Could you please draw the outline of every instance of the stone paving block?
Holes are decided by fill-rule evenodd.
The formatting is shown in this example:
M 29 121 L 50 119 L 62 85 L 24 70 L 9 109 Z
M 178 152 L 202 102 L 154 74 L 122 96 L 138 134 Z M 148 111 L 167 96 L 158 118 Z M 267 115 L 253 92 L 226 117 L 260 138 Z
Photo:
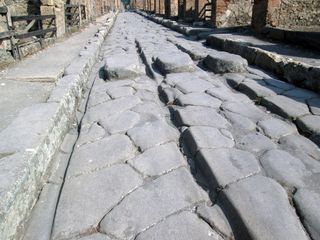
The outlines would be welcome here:
M 304 188 L 300 188 L 302 189 L 298 189 L 293 198 L 297 210 L 302 219 L 302 221 L 308 232 L 311 235 L 312 239 L 320 239 L 320 210 L 318 206 L 320 201 L 320 195 L 319 191 L 312 190 Z
M 307 116 L 299 117 L 296 122 L 296 123 L 299 129 L 306 134 L 310 136 L 311 135 L 315 135 L 320 136 L 320 116 L 312 115 L 305 115 Z M 316 143 L 318 144 L 319 147 L 320 145 L 320 141 Z
M 155 60 L 155 63 L 159 70 L 164 74 L 172 73 L 185 72 L 191 72 L 195 70 L 195 66 L 192 60 L 188 54 L 181 52 L 177 52 L 173 53 L 163 52 L 165 53 L 160 53 Z
M 285 118 L 293 119 L 294 120 L 299 117 L 305 115 L 310 114 L 309 110 L 307 105 L 303 102 L 298 101 L 284 96 L 277 95 L 275 96 L 270 96 L 262 98 L 261 103 L 261 105 L 265 106 L 268 110 Z
M 124 86 L 125 87 L 114 88 L 108 89 L 107 92 L 113 99 L 132 95 L 136 92 L 135 91 L 132 87 Z
M 268 115 L 252 103 L 244 104 L 246 103 L 236 102 L 226 102 L 222 104 L 221 108 L 228 111 L 239 114 L 240 115 L 246 117 L 255 122 L 259 121 L 260 120 L 267 119 L 268 117 Z
M 150 114 L 155 116 L 159 118 L 159 119 L 165 115 L 166 113 L 164 109 L 158 104 L 154 102 L 151 102 L 147 101 L 149 102 L 144 102 L 135 106 L 135 107 L 131 109 L 133 111 L 138 113 L 142 115 L 146 115 Z
M 231 53 L 221 52 L 215 51 L 214 53 L 210 53 L 204 60 L 205 65 L 209 67 L 210 69 L 216 73 L 241 72 L 245 72 L 248 65 L 248 64 L 247 60 L 243 58 L 238 55 L 230 54 Z
M 219 114 L 214 109 L 205 107 L 193 106 L 188 106 L 186 107 L 181 109 L 177 109 L 175 112 L 174 117 L 174 122 L 179 126 L 209 126 L 219 128 L 227 128 L 231 126 L 227 120 Z
M 290 124 L 282 120 L 275 118 L 269 118 L 271 119 L 262 120 L 257 123 L 258 126 L 262 129 L 264 134 L 269 137 L 273 139 L 278 139 L 281 137 L 297 133 L 297 130 L 295 126 L 296 125 Z
M 308 99 L 319 98 L 320 96 L 318 93 L 311 91 L 310 91 L 306 89 L 299 88 L 296 88 L 289 90 L 283 93 L 284 96 L 288 96 L 289 98 L 298 99 L 306 100 Z
M 174 86 L 180 82 L 190 80 L 198 81 L 199 80 L 206 80 L 211 77 L 205 72 L 203 71 L 196 71 L 192 72 L 188 72 L 174 73 L 167 74 L 165 78 L 165 82 L 172 86 Z
M 139 123 L 140 119 L 140 115 L 137 113 L 133 111 L 128 110 L 119 114 L 116 114 L 105 118 L 101 120 L 101 124 L 107 129 L 110 134 L 123 133 L 132 128 L 137 124 Z
M 83 174 L 105 167 L 109 166 L 113 164 L 123 162 L 128 159 L 134 156 L 136 149 L 128 137 L 124 135 L 113 135 L 102 139 L 76 148 L 72 156 L 70 164 L 68 170 L 68 177 Z
M 246 79 L 246 76 L 244 74 L 234 73 L 227 73 L 222 76 L 227 80 L 225 81 L 233 88 L 235 88 Z
M 218 108 L 221 106 L 222 102 L 216 98 L 214 98 L 207 94 L 203 93 L 191 93 L 187 94 L 181 95 L 176 99 L 176 104 L 182 106 L 192 105 L 193 106 L 203 106 L 207 107 Z
M 122 239 L 129 239 L 134 238 L 136 234 L 157 223 L 170 215 L 188 207 L 192 206 L 196 203 L 205 199 L 204 193 L 194 181 L 192 175 L 184 168 L 180 168 L 146 184 L 137 189 L 127 196 L 103 218 L 100 224 L 100 228 L 101 232 L 111 234 L 116 237 Z
M 175 143 L 169 143 L 163 145 L 157 146 L 149 149 L 144 152 L 136 157 L 131 159 L 128 161 L 133 167 L 146 176 L 156 176 L 161 175 L 174 169 L 186 165 L 186 161 L 183 157 L 180 151 Z
M 102 127 L 97 123 L 93 123 L 90 127 L 89 125 L 87 130 L 86 127 L 82 126 L 79 138 L 76 144 L 78 147 L 84 144 L 93 142 L 98 140 L 101 139 L 107 135 L 107 134 L 104 128 Z
M 93 173 L 84 175 L 67 180 L 64 185 L 57 210 L 53 232 L 52 239 L 56 240 L 60 239 L 64 239 L 92 231 L 96 228 L 101 220 L 123 197 L 125 195 L 143 183 L 139 176 L 133 169 L 126 165 L 120 164 L 109 168 L 100 170 Z
M 103 85 L 103 89 L 108 90 L 113 88 L 117 88 L 127 86 L 133 86 L 135 82 L 133 80 L 125 79 L 123 80 L 118 80 L 108 81 Z
M 204 126 L 191 126 L 183 133 L 182 138 L 183 142 L 190 152 L 194 155 L 200 150 L 204 148 L 232 148 L 234 145 L 234 141 L 231 133 L 227 130 Z
M 106 235 L 99 233 L 94 233 L 94 234 L 84 237 L 79 238 L 79 240 L 112 240 L 111 238 Z
M 233 128 L 240 129 L 238 128 L 250 131 L 254 130 L 256 128 L 256 124 L 251 120 L 248 118 L 244 116 L 239 115 L 239 114 L 228 111 L 224 111 L 222 112 L 226 119 L 231 123 Z
M 139 89 L 138 89 L 135 94 L 135 96 L 136 96 L 142 100 L 143 101 L 148 101 L 155 102 L 159 100 L 159 96 L 154 93 L 147 90 Z
M 107 93 L 102 91 L 100 92 L 92 92 L 89 97 L 88 104 L 88 108 L 93 107 L 97 105 L 105 102 L 110 100 L 111 99 Z
M 320 98 L 315 98 L 311 99 L 308 99 L 307 102 L 308 105 L 312 114 L 319 115 L 320 115 Z
M 270 150 L 265 153 L 261 156 L 260 161 L 262 165 L 268 176 L 272 177 L 279 182 L 289 187 L 302 187 L 306 185 L 304 179 L 311 174 L 306 168 L 302 161 L 299 159 L 284 151 L 273 149 L 275 150 Z
M 250 98 L 254 100 L 263 97 L 270 96 L 278 94 L 284 91 L 282 90 L 271 86 L 267 86 L 263 81 L 245 80 L 245 81 L 241 83 L 238 87 L 238 90 L 245 94 Z
M 203 204 L 198 207 L 196 211 L 198 215 L 208 223 L 224 237 L 228 239 L 234 239 L 233 231 L 232 230 L 228 220 L 222 210 L 221 207 L 216 204 L 213 206 L 208 206 L 204 204 Z
M 179 96 L 183 94 L 182 92 L 175 88 L 163 88 L 160 93 L 161 100 L 162 99 L 163 99 L 165 103 L 173 103 L 175 99 Z
M 202 170 L 205 175 L 207 180 L 209 183 L 211 188 L 215 190 L 219 190 L 224 188 L 228 185 L 250 176 L 254 175 L 260 172 L 260 167 L 258 162 L 254 155 L 248 152 L 236 149 L 220 148 L 222 149 L 201 149 L 197 154 L 196 158 L 199 163 Z
M 209 82 L 205 80 L 200 79 L 196 80 L 192 79 L 192 80 L 179 81 L 181 82 L 177 83 L 175 87 L 179 90 L 184 93 L 201 92 L 205 92 L 205 91 L 215 87 L 214 85 Z
M 119 54 L 117 55 L 109 56 L 105 58 L 105 66 L 104 68 L 109 79 L 122 79 L 131 77 L 135 77 L 140 75 L 143 73 L 141 68 L 139 59 L 137 54 Z
M 165 143 L 172 141 L 177 141 L 178 139 L 178 133 L 174 128 L 170 126 L 165 122 L 160 120 L 155 120 L 157 121 L 148 122 L 144 123 L 129 130 L 127 133 L 137 146 L 139 146 L 141 150 L 145 150 L 151 147 L 152 147 Z
M 289 152 L 303 152 L 315 159 L 320 161 L 320 150 L 318 146 L 314 143 L 308 139 L 302 136 L 297 134 L 293 134 L 293 135 L 286 136 L 279 139 L 280 147 Z
M 265 136 L 261 134 L 256 132 L 252 132 L 245 135 L 236 141 L 237 143 L 237 147 L 244 150 L 249 151 L 253 153 L 259 153 L 267 150 L 276 148 L 276 144 L 271 141 L 270 139 Z
M 289 83 L 287 83 L 283 81 L 277 79 L 269 78 L 268 77 L 263 79 L 266 84 L 270 85 L 283 90 L 286 91 L 290 90 L 294 88 L 295 88 L 295 86 Z
M 259 239 L 263 240 L 276 239 L 297 239 L 305 240 L 309 239 L 301 225 L 300 221 L 293 208 L 290 204 L 285 190 L 277 183 L 273 180 L 259 175 L 255 175 L 233 184 L 221 192 L 219 196 L 218 202 L 222 207 L 227 217 L 230 221 L 236 239 Z
M 252 102 L 246 95 L 239 93 L 235 93 L 226 87 L 219 87 L 215 88 L 212 88 L 206 91 L 206 93 L 212 96 L 221 100 L 222 101 L 237 102 L 237 103 L 241 102 L 246 103 Z
M 205 222 L 198 218 L 195 214 L 188 211 L 184 211 L 176 215 L 171 216 L 167 218 L 163 221 L 150 228 L 138 235 L 135 239 L 140 240 L 157 240 L 155 239 L 170 240 L 174 239 L 177 240 L 183 240 L 187 239 L 192 240 L 197 240 L 201 239 L 205 240 L 209 239 L 214 240 L 222 240 L 223 238 L 216 232 Z

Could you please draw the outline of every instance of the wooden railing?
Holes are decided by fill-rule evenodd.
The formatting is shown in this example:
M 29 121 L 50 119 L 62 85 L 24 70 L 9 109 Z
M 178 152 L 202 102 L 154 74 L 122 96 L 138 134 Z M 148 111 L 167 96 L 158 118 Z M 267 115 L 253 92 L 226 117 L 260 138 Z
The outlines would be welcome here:
M 83 23 L 86 19 L 86 10 L 85 5 L 77 4 L 65 4 L 65 18 L 66 28 L 67 30 L 71 28 L 69 27 L 75 27 L 73 26 L 81 27 Z
M 0 41 L 5 40 L 10 40 L 11 45 L 14 58 L 17 59 L 21 59 L 20 48 L 20 42 L 19 40 L 28 38 L 36 36 L 40 43 L 41 47 L 44 48 L 43 40 L 47 37 L 53 37 L 56 33 L 57 30 L 56 25 L 56 20 L 55 15 L 39 15 L 17 16 L 11 16 L 9 11 L 7 7 L 0 7 L 0 15 L 6 15 L 8 31 L 4 32 L 0 32 Z M 27 22 L 27 26 L 21 30 L 16 29 L 15 24 L 13 24 L 17 22 Z M 45 29 L 43 22 L 47 21 Z

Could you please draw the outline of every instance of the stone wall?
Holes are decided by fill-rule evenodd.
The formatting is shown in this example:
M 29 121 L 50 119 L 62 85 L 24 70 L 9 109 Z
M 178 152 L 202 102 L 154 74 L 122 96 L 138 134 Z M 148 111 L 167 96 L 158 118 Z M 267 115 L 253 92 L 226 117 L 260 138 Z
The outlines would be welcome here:
M 213 7 L 213 12 L 214 26 L 219 27 L 231 27 L 236 26 L 251 25 L 252 11 L 253 4 L 251 0 L 215 0 Z

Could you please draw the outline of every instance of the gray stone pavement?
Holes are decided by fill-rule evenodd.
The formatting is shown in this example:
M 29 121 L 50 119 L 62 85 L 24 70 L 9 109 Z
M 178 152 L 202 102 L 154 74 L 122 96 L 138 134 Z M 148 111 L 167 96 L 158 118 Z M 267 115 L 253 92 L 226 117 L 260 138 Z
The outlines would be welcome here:
M 200 45 L 185 40 L 183 36 L 154 23 L 134 13 L 121 13 L 118 18 L 112 31 L 107 38 L 101 52 L 102 60 L 97 65 L 89 87 L 88 98 L 84 100 L 83 115 L 79 116 L 79 136 L 73 132 L 68 135 L 77 141 L 66 140 L 64 154 L 61 158 L 59 171 L 54 173 L 47 186 L 62 185 L 61 190 L 44 191 L 35 209 L 39 209 L 34 216 L 25 238 L 38 235 L 45 224 L 48 233 L 32 239 L 93 239 L 123 240 L 128 239 L 194 239 L 318 239 L 320 234 L 318 201 L 320 197 L 320 151 L 317 145 L 317 126 L 315 119 L 319 111 L 318 95 L 282 82 L 257 69 L 248 66 L 244 58 L 239 62 L 226 53 L 216 55 Z M 193 61 L 191 57 L 177 48 L 168 38 L 177 42 L 190 45 L 189 52 L 207 52 L 211 60 L 203 62 Z M 303 136 L 298 132 L 302 127 L 312 132 Z M 215 69 L 218 73 L 212 72 L 208 69 Z M 237 88 L 242 83 L 245 87 Z M 221 66 L 223 71 L 217 70 Z M 48 204 L 45 208 L 43 202 Z

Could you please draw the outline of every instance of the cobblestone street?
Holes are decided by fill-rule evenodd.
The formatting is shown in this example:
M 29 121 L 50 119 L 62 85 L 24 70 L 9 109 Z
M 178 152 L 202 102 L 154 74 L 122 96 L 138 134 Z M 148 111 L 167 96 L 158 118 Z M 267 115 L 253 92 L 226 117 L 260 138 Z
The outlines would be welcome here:
M 215 50 L 205 45 L 203 41 L 188 40 L 185 36 L 150 20 L 134 12 L 119 13 L 112 29 L 102 45 L 98 60 L 93 68 L 73 126 L 65 138 L 56 157 L 56 166 L 44 187 L 28 222 L 24 240 L 67 240 L 71 239 L 92 240 L 179 240 L 284 239 L 297 240 L 320 239 L 320 130 L 319 126 L 320 115 L 319 94 L 282 81 L 251 65 L 241 56 Z

